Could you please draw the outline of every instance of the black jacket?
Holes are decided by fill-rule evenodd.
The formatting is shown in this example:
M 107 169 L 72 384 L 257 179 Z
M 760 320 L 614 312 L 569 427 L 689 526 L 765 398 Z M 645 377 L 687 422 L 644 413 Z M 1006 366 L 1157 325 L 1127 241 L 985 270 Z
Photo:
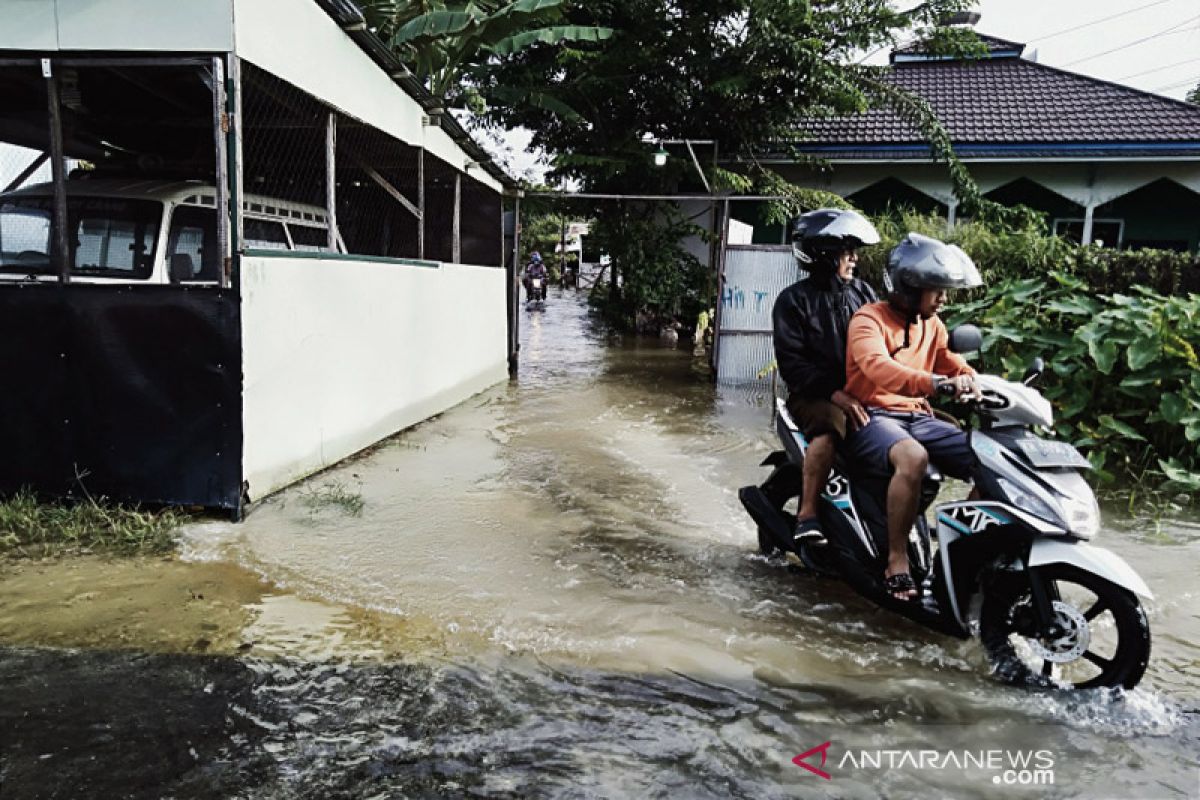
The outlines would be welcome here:
M 829 399 L 834 392 L 844 388 L 846 382 L 845 359 L 847 330 L 850 318 L 861 306 L 878 301 L 878 297 L 869 285 L 856 277 L 846 284 L 834 276 L 817 276 L 813 275 L 790 286 L 778 296 L 773 309 L 774 348 L 779 371 L 790 392 L 808 399 Z

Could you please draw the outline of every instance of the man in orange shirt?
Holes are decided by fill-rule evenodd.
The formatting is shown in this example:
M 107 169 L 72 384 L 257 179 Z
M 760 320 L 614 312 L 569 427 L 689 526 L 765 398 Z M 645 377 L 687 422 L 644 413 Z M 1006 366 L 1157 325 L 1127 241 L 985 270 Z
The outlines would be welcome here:
M 888 266 L 888 300 L 862 307 L 852 318 L 847 335 L 846 392 L 857 399 L 868 411 L 870 422 L 847 435 L 844 452 L 848 460 L 883 473 L 892 472 L 887 493 L 888 561 L 884 576 L 884 587 L 898 600 L 915 600 L 918 592 L 909 572 L 907 553 L 908 534 L 916 520 L 921 483 L 930 460 L 945 474 L 964 479 L 971 478 L 976 462 L 965 435 L 958 427 L 934 416 L 926 398 L 935 394 L 941 385 L 948 383 L 956 396 L 978 395 L 974 371 L 962 358 L 948 349 L 948 331 L 937 315 L 945 303 L 948 289 L 978 287 L 982 282 L 974 263 L 960 248 L 911 232 L 891 253 Z

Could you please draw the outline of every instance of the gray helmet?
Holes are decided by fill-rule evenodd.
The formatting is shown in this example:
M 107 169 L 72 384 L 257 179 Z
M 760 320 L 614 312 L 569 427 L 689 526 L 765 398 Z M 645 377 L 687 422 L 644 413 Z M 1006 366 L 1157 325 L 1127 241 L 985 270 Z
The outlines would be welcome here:
M 869 220 L 853 210 L 826 208 L 808 212 L 799 217 L 793 228 L 793 254 L 804 266 L 820 261 L 832 262 L 844 248 L 876 244 L 880 241 L 880 236 Z
M 915 232 L 910 232 L 891 252 L 885 277 L 886 289 L 894 295 L 899 295 L 908 304 L 910 309 L 915 308 L 921 291 L 927 289 L 958 289 L 978 287 L 983 284 L 979 271 L 969 256 L 956 245 L 950 245 Z

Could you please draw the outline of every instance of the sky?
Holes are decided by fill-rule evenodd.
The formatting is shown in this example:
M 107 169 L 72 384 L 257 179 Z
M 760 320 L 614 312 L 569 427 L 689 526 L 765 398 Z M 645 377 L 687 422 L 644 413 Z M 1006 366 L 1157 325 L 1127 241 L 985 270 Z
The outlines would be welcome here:
M 1026 56 L 1042 63 L 1182 100 L 1200 81 L 1200 0 L 981 0 L 975 6 L 982 16 L 976 27 L 977 32 L 1027 44 Z M 536 165 L 537 155 L 527 151 L 529 131 L 513 131 L 505 137 L 512 152 L 510 157 L 511 171 L 523 176 L 527 169 L 540 176 L 543 168 Z M 886 50 L 869 59 L 868 63 L 888 63 Z
M 981 15 L 976 31 L 1029 45 L 1026 57 L 1034 53 L 1039 62 L 1180 99 L 1200 81 L 1200 0 L 981 0 L 976 7 Z

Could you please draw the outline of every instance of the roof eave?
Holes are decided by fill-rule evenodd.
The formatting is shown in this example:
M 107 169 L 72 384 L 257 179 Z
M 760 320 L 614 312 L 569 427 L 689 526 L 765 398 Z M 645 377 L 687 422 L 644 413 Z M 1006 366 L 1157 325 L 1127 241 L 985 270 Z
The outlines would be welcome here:
M 351 0 L 315 0 L 318 6 L 401 88 L 418 102 L 427 113 L 436 114 L 439 119 L 439 126 L 484 170 L 507 189 L 513 190 L 520 184 L 495 163 L 489 153 L 449 114 L 442 112 L 444 102 L 428 91 L 423 84 L 377 35 L 366 28 L 364 15 Z

